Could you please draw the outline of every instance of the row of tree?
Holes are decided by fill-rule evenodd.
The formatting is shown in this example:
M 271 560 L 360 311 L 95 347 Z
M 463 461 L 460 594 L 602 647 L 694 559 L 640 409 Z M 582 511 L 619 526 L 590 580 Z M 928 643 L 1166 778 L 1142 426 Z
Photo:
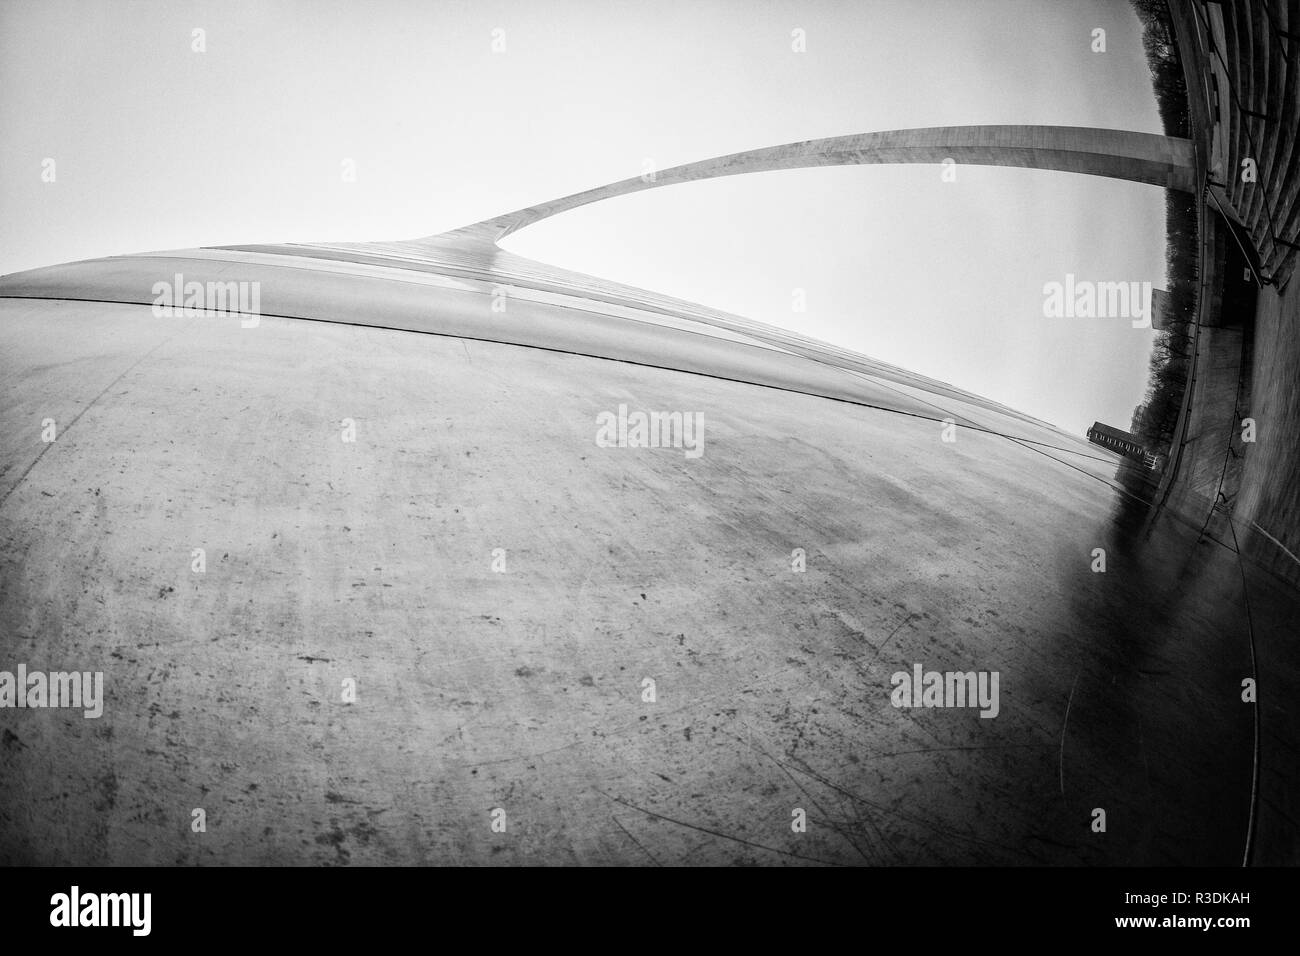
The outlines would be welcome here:
M 1156 333 L 1149 365 L 1149 381 L 1144 403 L 1136 411 L 1131 429 L 1154 452 L 1167 454 L 1172 442 L 1191 364 L 1191 335 L 1197 316 L 1199 228 L 1197 197 L 1179 190 L 1166 191 L 1166 292 L 1165 329 Z M 1167 136 L 1189 136 L 1187 88 L 1165 0 L 1130 0 L 1143 26 L 1143 46 L 1149 63 L 1159 112 Z

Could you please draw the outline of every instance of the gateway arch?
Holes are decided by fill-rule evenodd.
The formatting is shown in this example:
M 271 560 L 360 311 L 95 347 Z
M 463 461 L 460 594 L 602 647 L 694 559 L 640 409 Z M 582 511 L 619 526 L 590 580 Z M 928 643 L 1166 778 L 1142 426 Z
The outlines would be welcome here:
M 223 246 L 223 251 L 322 258 L 463 276 L 511 289 L 565 296 L 704 324 L 713 332 L 736 334 L 823 365 L 915 385 L 922 377 L 799 334 L 654 291 L 636 288 L 520 256 L 497 245 L 502 239 L 534 223 L 583 206 L 645 190 L 726 176 L 815 167 L 906 163 L 980 165 L 1050 170 L 1113 178 L 1189 192 L 1197 190 L 1197 161 L 1191 140 L 1141 132 L 1087 127 L 1022 125 L 983 125 L 916 128 L 858 133 L 771 146 L 697 161 L 589 189 L 427 237 L 395 241 Z M 534 329 L 497 322 L 487 334 L 497 341 L 535 345 Z M 585 353 L 621 360 L 645 361 L 650 357 L 606 342 L 599 346 L 584 345 Z M 660 367 L 699 372 L 704 370 L 696 360 L 659 352 L 651 361 Z M 843 393 L 783 377 L 779 387 L 803 389 L 827 397 L 845 398 Z M 925 380 L 924 388 L 965 401 L 974 397 L 943 383 Z M 746 381 L 774 386 L 778 381 L 751 369 L 743 373 Z M 1020 413 L 1004 408 L 1003 412 L 1019 418 Z
M 801 336 L 671 298 L 531 262 L 495 247 L 500 236 L 568 208 L 653 186 L 749 171 L 872 162 L 993 163 L 1106 175 L 1184 190 L 1194 182 L 1188 144 L 1139 133 L 1006 127 L 865 134 L 738 154 L 608 186 L 419 241 L 170 250 L 47 267 L 0 278 L 0 581 L 0 646 L 37 668 L 105 670 L 108 705 L 93 726 L 10 710 L 0 783 L 0 862 L 133 864 L 634 862 L 643 843 L 666 863 L 784 861 L 841 864 L 1219 863 L 1238 859 L 1252 716 L 1235 693 L 1207 694 L 1201 670 L 1175 669 L 1152 695 L 1148 675 L 1170 634 L 1190 660 L 1219 661 L 1231 691 L 1244 588 L 1233 551 L 1198 548 L 1200 604 L 1164 600 L 1184 565 L 1169 559 L 1094 576 L 1087 559 L 1111 521 L 1113 460 L 1085 441 L 974 395 Z M 1007 694 L 999 720 L 890 706 L 890 674 L 922 663 L 940 673 L 994 666 Z M 705 452 L 597 446 L 597 416 L 621 408 L 703 414 Z M 258 283 L 261 321 L 153 312 L 154 288 L 193 283 Z M 796 836 L 788 825 L 795 772 L 802 790 L 844 818 Z M 1283 633 L 1294 606 L 1252 590 L 1250 604 L 1259 633 Z M 1178 741 L 1180 759 L 1142 763 L 1115 740 Z M 201 788 L 214 825 L 201 844 L 188 837 L 189 809 Z M 1110 806 L 1119 840 L 1091 840 L 1086 809 Z M 485 823 L 487 808 L 508 809 L 512 837 L 498 840 Z M 505 311 L 491 309 L 498 281 L 519 287 Z M 1115 708 L 1115 678 L 1144 706 Z M 942 441 L 941 418 L 963 423 L 960 442 Z M 658 680 L 658 704 L 642 699 L 643 677 Z M 355 702 L 339 698 L 343 679 L 361 688 Z
M 109 257 L 46 267 L 0 277 L 0 298 L 74 299 L 147 305 L 154 302 L 154 281 L 180 275 L 203 284 L 237 277 L 260 285 L 262 315 L 403 329 L 568 352 L 702 374 L 874 405 L 906 406 L 910 412 L 939 418 L 946 414 L 927 403 L 902 402 L 896 394 L 862 393 L 860 376 L 911 386 L 964 403 L 996 404 L 958 389 L 791 331 L 651 290 L 637 288 L 523 257 L 498 246 L 499 240 L 533 223 L 589 204 L 653 188 L 732 175 L 814 167 L 905 163 L 989 165 L 1052 170 L 1113 178 L 1191 192 L 1197 185 L 1196 158 L 1190 140 L 1134 131 L 1068 126 L 989 125 L 936 127 L 867 132 L 778 145 L 701 160 L 579 192 L 424 238 L 388 241 L 245 244 Z M 477 297 L 505 288 L 510 296 L 565 305 L 569 314 L 552 325 L 503 312 L 484 323 L 475 309 L 431 313 L 426 302 L 436 282 L 469 283 Z M 656 324 L 654 341 L 637 342 L 624 325 L 595 335 L 577 318 L 611 310 Z M 737 353 L 700 348 L 701 336 L 764 347 L 766 362 L 739 361 Z M 775 354 L 798 365 L 777 375 L 770 362 Z M 1023 420 L 1023 414 L 1000 406 L 999 413 Z M 845 382 L 839 370 L 859 377 Z
M 1015 125 L 983 125 L 916 128 L 862 133 L 804 141 L 734 153 L 682 165 L 598 187 L 505 214 L 416 242 L 453 238 L 496 242 L 533 223 L 589 204 L 653 188 L 732 175 L 827 166 L 894 164 L 939 164 L 949 160 L 961 165 L 982 165 L 1042 169 L 1108 177 L 1192 192 L 1196 185 L 1194 151 L 1190 140 L 1149 133 L 1084 127 Z

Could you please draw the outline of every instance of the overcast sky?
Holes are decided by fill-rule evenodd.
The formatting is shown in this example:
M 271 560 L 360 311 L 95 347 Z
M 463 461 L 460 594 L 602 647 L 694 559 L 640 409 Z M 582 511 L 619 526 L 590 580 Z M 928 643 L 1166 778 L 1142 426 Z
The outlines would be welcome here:
M 542 0 L 459 3 L 436 0 L 221 3 L 4 1 L 0 19 L 0 274 L 82 258 L 160 249 L 249 242 L 392 239 L 422 236 L 656 168 L 767 145 L 879 129 L 964 124 L 1053 124 L 1161 132 L 1136 21 L 1125 0 L 831 0 L 827 2 Z M 960 386 L 1080 433 L 1096 418 L 1124 428 L 1144 390 L 1151 335 L 1122 319 L 1050 319 L 1043 317 L 1043 285 L 1066 278 L 1164 283 L 1164 198 L 1159 188 L 1066 173 L 960 166 L 956 182 L 942 182 L 938 166 L 873 166 L 774 172 L 655 189 L 561 215 L 510 237 L 507 248 L 540 260 L 676 295 L 812 335 Z M 1095 28 L 1106 30 L 1106 52 L 1091 51 Z M 55 159 L 56 182 L 41 182 L 46 158 Z M 792 50 L 795 29 L 805 31 L 805 52 Z M 342 178 L 344 160 L 355 163 L 356 182 Z M 204 30 L 205 52 L 194 51 L 194 29 Z M 795 290 L 802 290 L 807 311 L 795 311 Z

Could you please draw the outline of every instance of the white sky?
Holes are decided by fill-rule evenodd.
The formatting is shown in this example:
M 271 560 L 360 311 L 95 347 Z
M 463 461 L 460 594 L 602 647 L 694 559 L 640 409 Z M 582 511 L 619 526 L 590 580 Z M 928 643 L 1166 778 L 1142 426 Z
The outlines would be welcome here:
M 1135 18 L 1124 0 L 830 0 L 826 2 L 545 0 L 460 3 L 419 0 L 212 3 L 3 0 L 0 11 L 0 274 L 76 259 L 146 250 L 250 242 L 393 239 L 426 235 L 642 172 L 646 159 L 661 168 L 743 149 L 875 129 L 989 123 L 1079 125 L 1161 132 Z M 534 258 L 678 296 L 810 334 L 982 394 L 1079 433 L 1096 418 L 1124 428 L 1144 389 L 1151 335 L 1120 319 L 1045 319 L 1042 286 L 1065 278 L 1164 283 L 1164 199 L 1158 188 L 1055 172 L 961 166 L 955 183 L 942 183 L 938 166 L 875 166 L 765 173 L 651 190 L 558 216 L 507 239 L 506 247 Z M 42 159 L 57 161 L 57 182 L 41 182 Z M 1107 52 L 1090 51 L 1095 27 L 1106 29 Z M 206 53 L 191 51 L 192 29 L 206 30 Z M 790 50 L 794 28 L 806 30 L 807 52 Z M 506 52 L 491 51 L 493 29 L 505 30 Z M 342 181 L 342 160 L 356 162 L 357 182 Z M 807 312 L 791 309 L 795 288 L 805 290 Z

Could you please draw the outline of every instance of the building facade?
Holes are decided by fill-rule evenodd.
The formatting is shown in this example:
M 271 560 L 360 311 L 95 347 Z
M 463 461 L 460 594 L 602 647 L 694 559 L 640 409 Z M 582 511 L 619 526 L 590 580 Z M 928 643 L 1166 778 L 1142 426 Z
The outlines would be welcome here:
M 1151 457 L 1142 442 L 1131 433 L 1096 421 L 1087 432 L 1087 436 L 1090 441 L 1124 456 L 1149 464 Z

